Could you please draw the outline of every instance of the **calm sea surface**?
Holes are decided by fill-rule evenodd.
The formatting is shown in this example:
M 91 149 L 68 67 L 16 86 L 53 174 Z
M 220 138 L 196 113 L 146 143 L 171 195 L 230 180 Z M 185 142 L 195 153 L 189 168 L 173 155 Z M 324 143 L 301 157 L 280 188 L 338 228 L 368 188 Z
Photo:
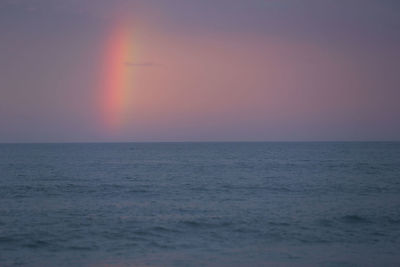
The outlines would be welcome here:
M 0 144 L 0 266 L 271 266 L 400 266 L 400 143 L 123 143 L 115 144 Z

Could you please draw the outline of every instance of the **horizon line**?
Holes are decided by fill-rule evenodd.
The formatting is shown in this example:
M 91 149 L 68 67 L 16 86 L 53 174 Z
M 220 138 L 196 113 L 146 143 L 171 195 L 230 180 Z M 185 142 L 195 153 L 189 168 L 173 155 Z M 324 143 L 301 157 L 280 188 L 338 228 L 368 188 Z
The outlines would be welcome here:
M 251 141 L 245 140 L 223 141 L 219 141 L 211 140 L 209 141 L 58 141 L 40 142 L 32 141 L 24 142 L 26 141 L 18 142 L 0 142 L 0 145 L 13 144 L 140 144 L 163 143 L 396 143 L 400 142 L 400 140 L 317 140 L 293 140 L 269 141 L 263 140 Z

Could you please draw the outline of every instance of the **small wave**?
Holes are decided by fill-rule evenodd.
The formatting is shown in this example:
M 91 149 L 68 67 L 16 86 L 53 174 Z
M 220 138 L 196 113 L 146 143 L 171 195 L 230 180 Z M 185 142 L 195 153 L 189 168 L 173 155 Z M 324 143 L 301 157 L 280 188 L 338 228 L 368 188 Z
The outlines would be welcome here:
M 290 226 L 290 223 L 284 222 L 268 222 L 269 225 L 274 226 Z
M 331 227 L 333 225 L 333 221 L 328 219 L 320 219 L 316 221 L 318 222 L 317 223 L 321 226 L 327 227 Z
M 228 190 L 243 190 L 251 192 L 254 191 L 263 191 L 291 193 L 301 191 L 303 191 L 303 189 L 297 189 L 284 186 L 256 185 L 250 185 L 246 186 L 240 185 L 223 185 L 222 184 L 221 189 Z
M 175 233 L 179 233 L 180 231 L 176 229 L 167 228 L 162 226 L 156 226 L 154 227 L 150 230 L 157 232 L 163 232 L 167 233 L 168 232 Z
M 16 239 L 8 236 L 0 236 L 0 243 L 7 243 L 5 244 L 11 243 L 17 241 Z
M 50 243 L 42 240 L 32 240 L 34 241 L 25 244 L 22 246 L 29 248 L 36 248 L 49 247 L 50 245 Z
M 372 232 L 371 235 L 376 236 L 382 237 L 386 236 L 384 233 L 375 231 L 376 232 Z
M 323 227 L 331 227 L 335 226 L 337 222 L 341 222 L 347 224 L 359 224 L 370 223 L 370 220 L 367 219 L 358 215 L 347 215 L 337 218 L 330 218 L 332 219 L 325 218 L 316 220 L 316 224 Z
M 102 184 L 98 186 L 100 189 L 105 190 L 123 189 L 126 187 L 125 185 L 121 184 Z
M 204 192 L 209 190 L 205 187 L 203 186 L 194 186 L 196 187 L 191 187 L 190 190 L 198 192 Z
M 358 215 L 346 215 L 342 217 L 341 216 L 341 220 L 346 223 L 352 224 L 365 223 L 369 223 L 370 221 L 366 218 L 362 217 Z
M 238 228 L 233 229 L 233 231 L 238 233 L 249 234 L 260 233 L 260 229 L 252 228 L 254 229 L 242 227 L 238 227 Z
M 74 246 L 69 246 L 68 248 L 69 250 L 80 251 L 92 251 L 97 249 L 97 247 L 95 246 L 86 246 L 72 245 Z
M 149 245 L 152 247 L 163 249 L 168 249 L 175 248 L 174 246 L 169 244 L 164 244 L 160 242 L 152 241 L 151 241 Z
M 388 216 L 383 218 L 389 223 L 395 225 L 400 224 L 400 218 L 393 218 Z
M 183 221 L 182 223 L 185 225 L 193 227 L 200 227 L 202 224 L 196 221 Z
M 232 223 L 227 221 L 212 223 L 214 222 L 202 222 L 196 221 L 189 220 L 185 221 L 182 221 L 183 224 L 190 227 L 195 228 L 203 228 L 201 227 L 208 228 L 213 228 L 224 227 L 228 227 L 232 225 Z
M 126 193 L 132 193 L 130 194 L 139 193 L 145 193 L 149 192 L 149 190 L 141 189 L 131 189 Z

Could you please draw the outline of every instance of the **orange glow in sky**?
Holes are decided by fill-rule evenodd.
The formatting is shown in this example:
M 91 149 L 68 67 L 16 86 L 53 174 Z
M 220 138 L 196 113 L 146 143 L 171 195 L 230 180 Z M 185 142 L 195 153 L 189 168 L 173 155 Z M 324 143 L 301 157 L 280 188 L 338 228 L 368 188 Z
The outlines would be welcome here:
M 101 89 L 103 93 L 102 108 L 104 122 L 108 130 L 114 132 L 119 130 L 119 128 L 123 126 L 124 120 L 124 115 L 127 108 L 130 90 L 132 89 L 132 68 L 129 67 L 133 60 L 133 52 L 134 48 L 133 39 L 133 31 L 128 22 L 124 20 L 121 20 L 114 25 L 110 34 L 107 40 L 104 63 L 104 72 L 102 76 L 102 80 Z

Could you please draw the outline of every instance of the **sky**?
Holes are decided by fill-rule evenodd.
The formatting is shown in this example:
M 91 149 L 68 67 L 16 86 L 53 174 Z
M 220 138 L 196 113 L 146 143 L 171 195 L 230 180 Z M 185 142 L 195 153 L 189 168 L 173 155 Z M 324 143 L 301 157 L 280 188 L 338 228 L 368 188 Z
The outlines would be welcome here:
M 0 142 L 128 142 L 193 141 L 400 141 L 400 2 L 396 0 L 141 0 L 68 0 L 1 0 L 0 5 Z

